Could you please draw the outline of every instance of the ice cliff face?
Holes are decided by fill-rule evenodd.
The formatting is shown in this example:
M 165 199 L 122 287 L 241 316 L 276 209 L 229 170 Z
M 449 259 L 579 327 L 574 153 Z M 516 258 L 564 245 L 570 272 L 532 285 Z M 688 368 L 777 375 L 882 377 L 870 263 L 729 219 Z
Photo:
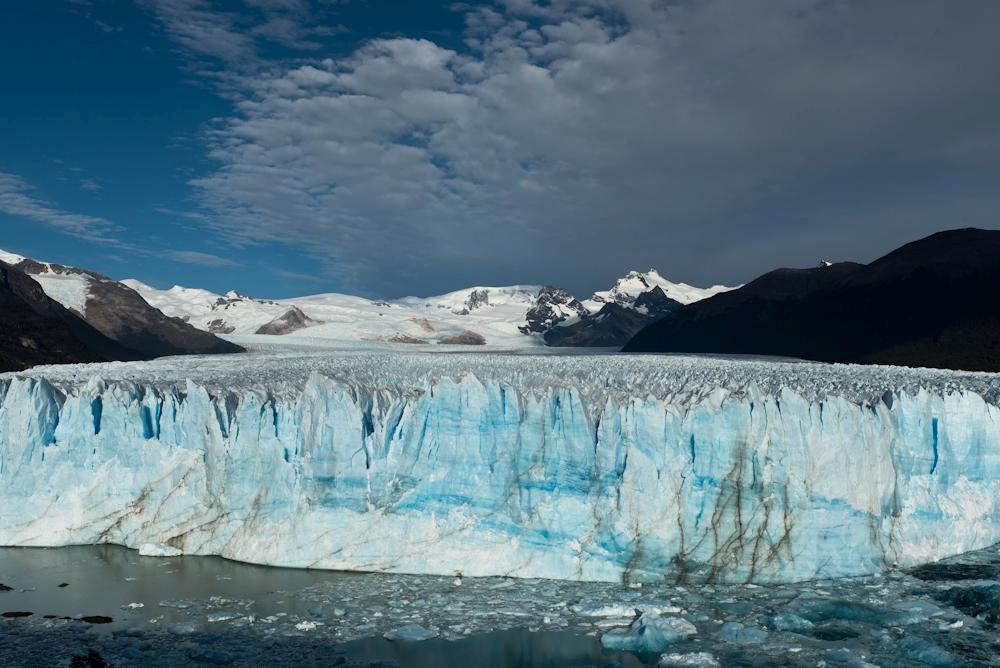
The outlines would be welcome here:
M 211 358 L 41 369 L 0 380 L 0 545 L 167 544 L 188 552 L 284 566 L 442 574 L 501 575 L 599 580 L 787 581 L 867 573 L 928 561 L 1000 542 L 1000 414 L 996 376 L 896 369 L 675 358 L 347 354 L 258 356 L 253 358 L 256 380 L 246 381 L 247 370 Z

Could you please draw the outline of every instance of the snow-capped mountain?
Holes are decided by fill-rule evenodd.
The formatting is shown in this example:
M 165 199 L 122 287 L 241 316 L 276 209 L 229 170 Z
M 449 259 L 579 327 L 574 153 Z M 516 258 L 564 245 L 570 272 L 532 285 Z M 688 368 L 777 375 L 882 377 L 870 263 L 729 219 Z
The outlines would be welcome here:
M 81 317 L 47 295 L 38 282 L 12 265 L 0 259 L 0 371 L 21 370 L 37 365 L 139 359 L 138 355 L 124 348 L 92 327 Z
M 215 333 L 236 335 L 283 334 L 319 339 L 422 344 L 482 344 L 519 348 L 544 345 L 553 342 L 540 336 L 556 328 L 583 323 L 589 333 L 599 316 L 601 336 L 576 332 L 555 338 L 579 345 L 599 345 L 588 340 L 600 341 L 600 345 L 620 345 L 645 324 L 686 303 L 730 289 L 719 286 L 703 289 L 668 281 L 654 271 L 645 273 L 633 272 L 616 282 L 611 290 L 597 293 L 585 303 L 564 290 L 550 286 L 520 285 L 501 287 L 476 286 L 433 297 L 411 297 L 382 301 L 335 293 L 279 300 L 261 300 L 230 291 L 224 295 L 178 286 L 163 291 L 136 280 L 122 281 L 166 314 L 186 320 L 198 328 Z
M 138 293 L 127 286 L 106 276 L 80 268 L 41 261 L 0 250 L 0 260 L 24 274 L 41 287 L 47 297 L 60 305 L 130 353 L 126 356 L 119 351 L 105 351 L 104 359 L 148 359 L 164 355 L 239 352 L 243 349 L 181 320 L 169 317 L 145 301 Z
M 525 324 L 520 326 L 519 330 L 524 334 L 543 334 L 559 324 L 576 321 L 589 314 L 585 306 L 568 292 L 564 290 L 550 286 L 546 286 L 539 290 L 533 306 L 525 315 Z
M 223 334 L 245 335 L 282 333 L 320 339 L 403 343 L 476 344 L 482 343 L 515 347 L 542 345 L 542 341 L 526 338 L 517 328 L 524 323 L 526 313 L 536 304 L 539 287 L 527 285 L 503 287 L 473 287 L 433 297 L 409 297 L 388 301 L 382 301 L 335 293 L 330 293 L 280 300 L 261 300 L 231 292 L 221 295 L 202 290 L 176 286 L 167 290 L 158 290 L 134 279 L 122 282 L 140 293 L 153 305 L 170 315 L 183 318 L 198 328 Z
M 717 285 L 707 288 L 699 288 L 683 283 L 674 283 L 664 278 L 653 268 L 646 272 L 631 271 L 624 277 L 619 279 L 610 290 L 595 292 L 592 297 L 583 303 L 591 313 L 596 313 L 605 303 L 614 303 L 624 306 L 631 306 L 640 295 L 658 287 L 662 290 L 666 297 L 679 303 L 685 305 L 711 297 L 717 294 L 735 289 L 727 286 Z

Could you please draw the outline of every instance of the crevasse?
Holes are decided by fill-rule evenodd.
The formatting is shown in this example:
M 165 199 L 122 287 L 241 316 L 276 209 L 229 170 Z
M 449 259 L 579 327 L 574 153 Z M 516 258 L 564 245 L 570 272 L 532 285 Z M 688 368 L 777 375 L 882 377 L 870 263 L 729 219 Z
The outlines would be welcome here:
M 0 381 L 0 544 L 29 546 L 111 543 L 134 547 L 147 543 L 169 544 L 185 552 L 281 566 L 437 574 L 498 575 L 590 580 L 775 582 L 863 574 L 921 563 L 1000 542 L 1000 409 L 972 390 L 903 388 L 869 402 L 834 394 L 819 397 L 787 387 L 765 391 L 752 383 L 677 394 L 588 393 L 571 384 L 527 387 L 482 372 L 381 386 L 315 372 L 294 392 L 271 393 L 266 386 L 225 391 L 198 384 L 147 384 L 125 380 L 54 383 L 43 377 L 15 376 Z

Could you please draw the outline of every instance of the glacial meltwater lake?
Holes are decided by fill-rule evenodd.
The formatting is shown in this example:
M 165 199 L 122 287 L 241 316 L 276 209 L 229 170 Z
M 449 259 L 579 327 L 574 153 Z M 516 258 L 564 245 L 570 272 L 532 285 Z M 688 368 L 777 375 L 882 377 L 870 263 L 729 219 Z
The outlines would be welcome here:
M 907 571 L 870 577 L 781 585 L 636 585 L 500 578 L 457 578 L 286 569 L 249 565 L 212 557 L 152 558 L 117 546 L 82 546 L 73 548 L 0 548 L 0 666 L 174 666 L 178 665 L 447 667 L 568 666 L 987 666 L 1000 664 L 1000 547 Z M 600 638 L 607 631 L 629 627 L 637 610 L 650 611 L 696 630 L 661 652 L 647 655 L 604 650 Z M 388 637 L 433 636 L 423 641 Z

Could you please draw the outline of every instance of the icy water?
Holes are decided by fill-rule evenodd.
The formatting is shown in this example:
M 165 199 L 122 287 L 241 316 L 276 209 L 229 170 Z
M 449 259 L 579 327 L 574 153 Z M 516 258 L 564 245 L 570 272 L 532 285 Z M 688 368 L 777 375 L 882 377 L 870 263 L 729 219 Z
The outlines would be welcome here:
M 494 578 L 472 579 L 326 572 L 259 567 L 209 557 L 149 558 L 117 546 L 91 546 L 48 549 L 0 548 L 0 664 L 4 666 L 67 666 L 77 655 L 77 665 L 150 666 L 199 665 L 266 666 L 598 666 L 656 666 L 662 654 L 644 655 L 604 650 L 599 637 L 608 630 L 629 626 L 637 609 L 693 624 L 697 632 L 666 649 L 661 665 L 720 666 L 1000 666 L 1000 547 L 902 573 L 781 586 L 649 585 L 644 586 Z M 435 637 L 423 641 L 390 640 L 401 632 Z

